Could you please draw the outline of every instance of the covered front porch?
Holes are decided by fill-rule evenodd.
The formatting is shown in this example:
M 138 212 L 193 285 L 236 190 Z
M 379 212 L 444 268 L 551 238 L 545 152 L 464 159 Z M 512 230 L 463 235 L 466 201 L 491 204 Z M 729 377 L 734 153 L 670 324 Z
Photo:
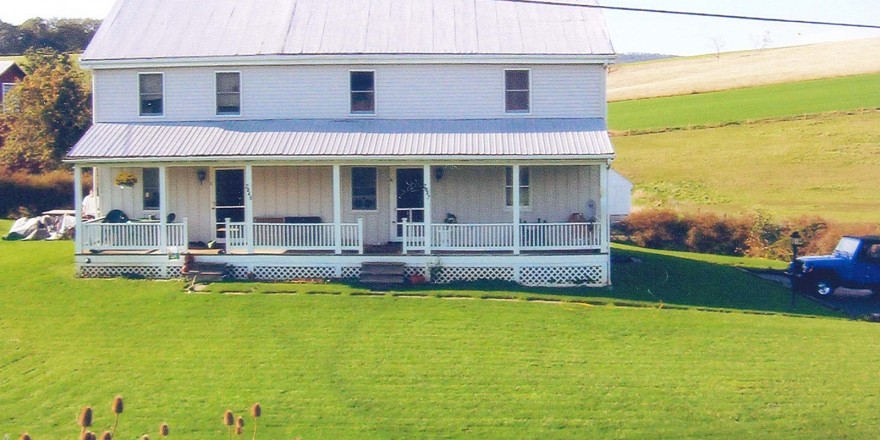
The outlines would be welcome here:
M 609 216 L 608 173 L 613 150 L 601 119 L 500 119 L 494 120 L 306 120 L 104 123 L 93 126 L 68 156 L 76 169 L 77 210 L 82 212 L 81 172 L 89 168 L 94 174 L 98 220 L 79 221 L 76 248 L 78 270 L 82 276 L 103 276 L 112 272 L 157 268 L 160 276 L 174 276 L 181 266 L 179 254 L 192 253 L 200 260 L 229 264 L 237 276 L 276 279 L 316 276 L 349 277 L 360 264 L 389 260 L 425 274 L 448 273 L 442 280 L 495 278 L 523 281 L 608 283 Z
M 161 165 L 154 167 L 131 164 L 93 167 L 99 218 L 81 221 L 76 242 L 77 254 L 94 253 L 180 254 L 193 249 L 211 248 L 227 254 L 400 254 L 512 254 L 559 251 L 588 253 L 607 252 L 607 226 L 600 220 L 606 217 L 607 199 L 600 190 L 607 181 L 607 165 L 597 163 L 578 165 L 521 165 L 399 164 L 368 166 L 339 165 L 250 164 L 217 166 Z M 115 184 L 120 174 L 134 175 L 136 182 L 129 186 Z

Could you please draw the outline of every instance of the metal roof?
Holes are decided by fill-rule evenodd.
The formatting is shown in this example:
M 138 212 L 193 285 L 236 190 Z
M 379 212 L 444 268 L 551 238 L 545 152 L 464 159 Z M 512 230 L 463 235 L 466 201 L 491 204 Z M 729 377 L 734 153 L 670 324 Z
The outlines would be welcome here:
M 412 158 L 444 156 L 489 159 L 496 157 L 590 158 L 613 156 L 613 148 L 602 119 L 522 119 L 444 120 L 332 120 L 322 119 L 183 122 L 104 123 L 93 125 L 67 155 L 69 161 L 108 160 L 154 160 L 216 158 L 263 158 L 267 159 L 346 158 L 364 159 L 381 158 Z
M 550 55 L 612 55 L 613 50 L 600 9 L 569 6 L 531 4 L 499 0 L 123 0 L 118 0 L 82 56 L 82 61 L 278 55 Z M 567 0 L 573 3 L 596 4 L 596 0 Z
M 16 65 L 17 64 L 13 61 L 8 61 L 0 60 L 0 74 L 4 73 L 14 65 Z

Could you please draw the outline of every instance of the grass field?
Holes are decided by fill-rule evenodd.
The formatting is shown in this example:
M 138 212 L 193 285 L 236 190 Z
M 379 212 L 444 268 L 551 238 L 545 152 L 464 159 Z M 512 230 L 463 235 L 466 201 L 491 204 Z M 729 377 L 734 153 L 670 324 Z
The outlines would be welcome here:
M 857 109 L 880 109 L 880 73 L 839 78 L 832 78 L 699 94 L 615 102 L 609 103 L 609 126 L 615 131 L 648 130 L 710 125 L 829 112 L 847 111 Z
M 793 216 L 816 215 L 844 222 L 879 222 L 880 216 L 877 206 L 877 171 L 880 164 L 880 112 L 873 111 L 849 115 L 818 116 L 800 120 L 739 125 L 711 129 L 679 131 L 647 135 L 614 137 L 618 157 L 614 167 L 635 183 L 638 204 L 645 206 L 666 206 L 692 211 L 704 209 L 724 213 L 743 214 L 758 209 L 765 210 L 780 219 Z
M 209 294 L 184 294 L 181 281 L 80 280 L 73 278 L 71 243 L 0 243 L 0 300 L 4 305 L 0 320 L 0 434 L 27 431 L 36 439 L 73 438 L 78 432 L 74 419 L 82 404 L 96 407 L 96 431 L 111 424 L 109 404 L 115 394 L 127 399 L 118 438 L 137 438 L 168 421 L 174 438 L 206 439 L 226 436 L 219 416 L 228 408 L 240 414 L 256 400 L 264 406 L 259 438 L 573 438 L 868 438 L 880 429 L 880 395 L 864 385 L 872 380 L 880 354 L 876 348 L 880 326 L 835 318 L 833 314 L 801 299 L 795 316 L 780 313 L 756 314 L 742 310 L 786 311 L 787 291 L 728 266 L 761 266 L 774 263 L 617 248 L 641 261 L 615 266 L 615 289 L 559 291 L 565 302 L 491 300 L 539 296 L 535 293 L 478 292 L 449 289 L 375 296 L 345 285 L 229 283 L 213 285 Z M 708 312 L 700 309 L 721 304 L 726 308 Z
M 876 73 L 880 72 L 880 38 L 869 38 L 860 40 L 835 42 L 802 46 L 724 53 L 690 57 L 681 57 L 645 62 L 614 65 L 610 70 L 607 93 L 610 101 L 682 95 L 826 78 Z M 832 62 L 822 62 L 816 60 L 828 60 Z

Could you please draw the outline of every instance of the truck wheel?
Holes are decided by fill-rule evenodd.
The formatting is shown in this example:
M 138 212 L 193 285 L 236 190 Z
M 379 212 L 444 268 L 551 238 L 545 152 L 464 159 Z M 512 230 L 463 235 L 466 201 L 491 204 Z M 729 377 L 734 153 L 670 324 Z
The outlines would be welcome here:
M 835 290 L 837 286 L 833 281 L 827 278 L 818 278 L 815 283 L 814 292 L 820 296 L 828 296 L 832 294 Z

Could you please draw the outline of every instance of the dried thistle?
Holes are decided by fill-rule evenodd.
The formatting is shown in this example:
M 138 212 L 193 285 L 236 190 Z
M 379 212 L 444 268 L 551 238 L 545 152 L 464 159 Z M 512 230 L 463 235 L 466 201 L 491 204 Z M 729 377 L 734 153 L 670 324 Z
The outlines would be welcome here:
M 90 406 L 86 406 L 82 408 L 82 409 L 78 419 L 78 424 L 83 428 L 83 432 L 85 432 L 85 428 L 92 426 L 93 420 L 93 411 Z
M 83 431 L 80 437 L 80 440 L 97 440 L 97 438 L 95 434 L 90 431 Z
M 257 421 L 260 416 L 261 418 L 261 406 L 259 403 L 255 403 L 252 407 L 251 410 L 251 414 L 254 419 L 254 427 L 252 440 L 256 440 L 257 425 Z
M 243 428 L 239 426 L 236 426 L 235 431 L 235 432 L 237 436 L 241 436 L 243 432 Z
M 162 423 L 160 426 L 159 430 L 160 436 L 165 437 L 169 436 L 170 429 L 167 423 Z
M 244 418 L 240 416 L 239 418 L 238 416 L 236 423 L 236 427 L 241 428 L 243 428 L 245 424 Z
M 112 434 L 110 431 L 106 431 L 101 435 L 100 440 L 112 440 Z
M 112 403 L 112 410 L 114 414 L 118 415 L 122 413 L 124 409 L 124 405 L 122 396 L 118 395 L 114 398 L 114 399 Z
M 112 412 L 115 414 L 114 424 L 110 432 L 112 437 L 115 433 L 116 429 L 118 425 L 119 415 L 124 411 L 124 406 L 123 399 L 121 395 L 117 395 L 114 399 L 111 405 Z
M 141 439 L 142 440 L 150 440 L 149 436 L 147 435 L 143 435 Z
M 26 432 L 24 433 L 22 433 L 20 437 L 20 440 L 32 440 L 30 435 Z
M 223 416 L 223 423 L 227 426 L 229 434 L 229 439 L 231 440 L 233 434 L 234 416 L 231 410 L 226 410 Z

